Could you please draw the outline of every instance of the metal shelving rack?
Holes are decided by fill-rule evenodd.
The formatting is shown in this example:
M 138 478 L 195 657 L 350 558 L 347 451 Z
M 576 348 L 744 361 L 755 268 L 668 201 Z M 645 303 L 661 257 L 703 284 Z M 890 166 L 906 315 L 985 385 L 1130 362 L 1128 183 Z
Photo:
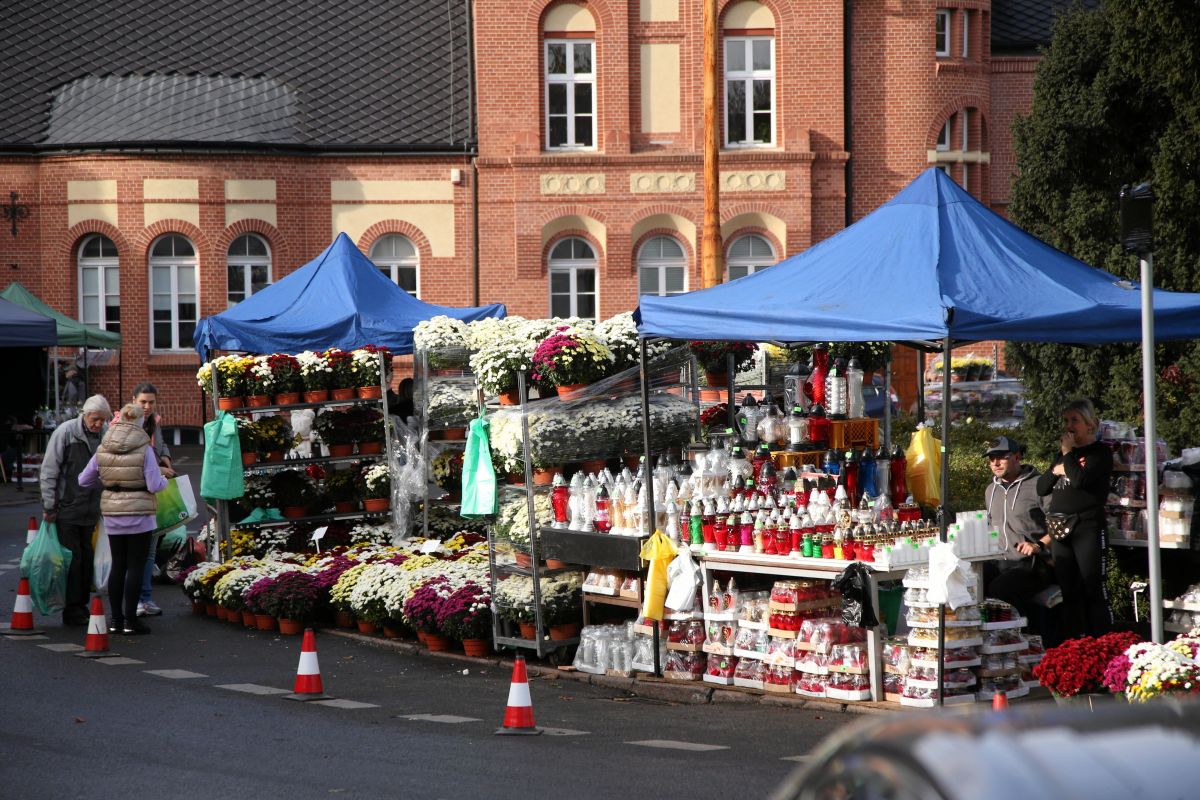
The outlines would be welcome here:
M 432 472 L 434 456 L 446 450 L 465 449 L 466 439 L 431 439 L 429 433 L 466 426 L 470 421 L 461 424 L 443 424 L 431 421 L 430 399 L 435 383 L 469 384 L 477 406 L 483 403 L 473 374 L 469 369 L 452 370 L 450 375 L 434 375 L 431 371 L 429 350 L 416 351 L 414 359 L 414 408 L 419 420 L 419 448 L 424 457 L 426 486 L 435 485 Z M 429 510 L 432 503 L 455 507 L 461 504 L 461 500 L 430 498 L 428 488 L 422 506 L 421 528 L 423 536 L 429 537 Z M 436 353 L 453 353 L 465 359 L 469 356 L 469 351 L 462 349 L 432 351 Z

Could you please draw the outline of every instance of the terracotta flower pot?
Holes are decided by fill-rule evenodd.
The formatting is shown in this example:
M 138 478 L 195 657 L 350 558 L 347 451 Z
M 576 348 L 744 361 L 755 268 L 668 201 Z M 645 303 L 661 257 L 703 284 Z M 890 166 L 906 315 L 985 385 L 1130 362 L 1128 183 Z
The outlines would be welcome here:
M 418 641 L 421 645 L 425 645 L 427 634 L 423 630 L 417 629 L 416 634 Z
M 498 393 L 499 404 L 511 406 L 520 404 L 520 396 L 518 390 L 513 390 L 506 392 Z
M 350 400 L 355 398 L 357 394 L 356 388 L 339 388 L 331 390 L 331 398 L 334 400 Z
M 488 640 L 480 638 L 462 639 L 465 654 L 469 656 L 478 657 L 484 657 L 488 654 L 489 648 Z
M 272 615 L 266 614 L 254 614 L 257 631 L 271 631 L 276 630 L 278 626 L 276 620 Z
M 329 400 L 329 389 L 318 389 L 316 390 L 307 390 L 303 392 L 303 398 L 305 403 L 317 403 L 324 402 Z
M 244 609 L 241 613 L 241 618 L 243 626 L 249 628 L 254 628 L 256 625 L 256 620 L 255 615 L 251 612 Z
M 568 567 L 568 562 L 557 559 L 553 559 L 547 558 L 545 562 L 547 569 L 560 569 Z
M 216 616 L 218 620 L 223 621 L 226 619 L 226 610 L 224 606 L 217 604 L 216 609 Z
M 390 639 L 395 639 L 400 638 L 400 632 L 386 623 L 382 624 L 382 632 L 384 637 Z
M 283 451 L 271 451 L 264 454 L 261 460 L 266 463 L 277 463 L 283 461 Z
M 240 626 L 242 623 L 241 610 L 227 609 L 226 612 L 226 621 L 231 624 Z
M 725 390 L 728 385 L 729 376 L 728 373 L 717 373 L 709 371 L 705 371 L 706 381 L 709 387 Z
M 427 633 L 425 643 L 428 649 L 432 652 L 443 652 L 449 650 L 451 641 L 448 637 L 439 634 L 431 633 Z
M 251 395 L 246 397 L 246 405 L 249 407 L 263 407 L 271 404 L 269 395 L 264 394 L 260 394 L 258 395 Z
M 362 619 L 356 621 L 357 627 L 360 633 L 367 634 L 375 634 L 377 629 L 375 624 L 366 620 L 360 620 Z
M 387 511 L 390 507 L 390 498 L 371 498 L 363 500 L 363 504 L 364 510 L 368 512 L 380 512 Z
M 257 461 L 257 454 L 252 451 L 250 452 L 243 452 L 241 458 L 244 466 L 249 466 L 255 464 Z
M 282 515 L 286 518 L 294 519 L 303 517 L 307 515 L 307 509 L 303 506 L 288 506 L 283 508 Z
M 297 404 L 301 401 L 301 392 L 284 392 L 275 395 L 275 404 L 281 406 Z
M 534 623 L 518 622 L 521 638 L 535 640 L 538 638 L 536 625 Z
M 533 483 L 536 485 L 549 485 L 553 483 L 554 476 L 562 473 L 562 466 L 555 466 L 543 469 L 541 468 L 535 469 L 533 473 Z
M 197 601 L 192 601 L 191 606 L 193 615 L 199 615 L 203 616 L 205 613 L 205 607 L 204 603 Z
M 345 501 L 341 502 L 335 503 L 335 512 L 340 513 L 350 513 L 357 510 L 357 503 L 354 501 Z
M 515 555 L 515 559 L 518 566 L 528 568 L 532 566 L 532 558 L 529 553 L 517 552 Z
M 221 410 L 230 410 L 240 408 L 244 406 L 244 398 L 239 396 L 237 397 L 222 397 L 218 398 L 218 408 Z
M 624 465 L 633 472 L 636 473 L 640 466 L 641 456 L 636 454 L 627 454 L 622 457 Z
M 206 615 L 212 617 L 217 617 L 219 612 L 220 606 L 214 602 L 206 602 L 205 607 Z
M 552 640 L 564 640 L 574 638 L 578 636 L 580 627 L 578 623 L 566 623 L 568 624 L 552 625 L 549 628 L 549 635 Z
M 351 629 L 355 627 L 355 621 L 353 615 L 348 612 L 342 611 L 337 611 L 335 614 L 335 624 L 340 628 Z
M 588 385 L 586 384 L 579 383 L 577 384 L 573 384 L 558 386 L 556 387 L 556 391 L 559 397 L 565 399 L 572 399 L 572 396 Z
M 607 459 L 598 458 L 596 459 L 591 459 L 581 462 L 579 466 L 580 470 L 588 474 L 592 474 L 602 472 L 607 466 Z
M 369 442 L 358 442 L 358 451 L 360 455 L 370 455 L 383 453 L 383 441 L 371 441 Z
M 465 440 L 466 436 L 466 428 L 460 428 L 447 428 L 442 433 L 442 438 L 445 440 L 458 441 Z
M 349 443 L 345 444 L 331 444 L 327 446 L 331 457 L 347 457 L 353 455 L 353 444 Z
M 284 635 L 298 635 L 302 633 L 304 629 L 304 621 L 285 618 L 279 618 L 278 623 L 280 633 Z
M 381 386 L 375 385 L 370 386 L 357 387 L 357 396 L 362 399 L 380 399 L 382 396 L 382 390 Z

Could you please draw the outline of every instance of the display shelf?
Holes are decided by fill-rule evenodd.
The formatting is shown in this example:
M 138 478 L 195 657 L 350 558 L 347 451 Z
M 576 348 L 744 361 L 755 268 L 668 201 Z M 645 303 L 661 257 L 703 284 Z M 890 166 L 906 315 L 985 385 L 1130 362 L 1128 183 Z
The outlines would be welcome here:
M 239 529 L 278 527 L 289 525 L 297 525 L 327 521 L 337 521 L 364 518 L 375 519 L 388 516 L 392 513 L 390 507 L 388 510 L 379 512 L 355 511 L 351 512 L 332 512 L 301 517 L 249 523 L 231 522 L 229 527 Z
M 312 465 L 319 465 L 348 463 L 362 461 L 377 461 L 386 458 L 386 453 L 343 456 L 330 456 L 310 458 L 287 459 L 277 462 L 268 462 L 258 461 L 252 464 L 243 465 L 243 473 L 251 473 L 256 471 L 271 472 L 292 468 L 300 468 Z
M 1200 602 L 1190 602 L 1175 600 L 1164 600 L 1163 603 L 1164 608 L 1176 610 L 1180 610 L 1200 613 Z
M 589 592 L 584 592 L 584 600 L 591 603 L 639 609 L 643 603 L 638 599 L 618 596 L 602 595 Z
M 312 403 L 306 402 L 282 405 L 248 406 L 226 409 L 231 413 L 240 414 L 261 412 L 288 411 L 356 405 L 366 405 L 373 404 L 378 405 L 383 402 L 382 398 L 356 398 L 344 400 L 329 400 Z
M 570 572 L 577 572 L 582 571 L 576 566 L 569 566 L 556 568 L 536 567 L 526 567 L 520 566 L 515 563 L 496 562 L 494 565 L 496 569 L 509 574 L 521 575 L 531 577 L 543 577 Z
M 1126 539 L 1118 539 L 1114 538 L 1108 540 L 1108 544 L 1114 546 L 1137 547 L 1148 547 L 1148 543 L 1146 540 Z M 1185 550 L 1190 549 L 1190 542 L 1169 542 L 1159 541 L 1159 549 L 1172 549 Z
M 1188 633 L 1192 628 L 1192 626 L 1184 625 L 1177 623 L 1168 621 L 1164 621 L 1163 624 L 1164 629 L 1176 633 Z

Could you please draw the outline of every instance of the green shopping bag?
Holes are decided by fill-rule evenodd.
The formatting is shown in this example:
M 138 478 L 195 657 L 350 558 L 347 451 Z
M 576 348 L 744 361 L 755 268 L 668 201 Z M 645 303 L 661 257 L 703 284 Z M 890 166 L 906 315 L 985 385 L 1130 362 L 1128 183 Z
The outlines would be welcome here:
M 168 480 L 168 486 L 156 495 L 156 528 L 153 533 L 163 533 L 187 524 L 198 519 L 197 505 L 188 475 L 180 475 Z
M 19 566 L 21 574 L 29 579 L 31 601 L 42 615 L 50 615 L 61 611 L 65 605 L 68 573 L 72 558 L 72 551 L 61 546 L 58 539 L 56 524 L 43 520 L 33 541 L 25 548 Z
M 489 429 L 490 423 L 481 417 L 470 422 L 468 437 L 464 455 L 462 478 L 462 501 L 460 515 L 464 518 L 474 518 L 495 514 L 497 509 L 497 483 L 490 452 Z
M 215 419 L 205 424 L 205 447 L 201 479 L 200 493 L 203 498 L 230 500 L 240 498 L 244 493 L 244 487 L 240 443 L 238 435 L 236 417 L 222 410 Z

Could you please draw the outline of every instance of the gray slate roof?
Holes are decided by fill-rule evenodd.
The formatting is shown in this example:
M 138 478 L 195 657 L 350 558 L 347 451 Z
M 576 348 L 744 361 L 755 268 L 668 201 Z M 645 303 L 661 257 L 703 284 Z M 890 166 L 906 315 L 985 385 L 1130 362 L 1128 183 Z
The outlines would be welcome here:
M 1040 48 L 1050 43 L 1053 24 L 1058 15 L 1075 5 L 1087 8 L 1098 8 L 1102 0 L 993 0 L 991 41 L 993 54 L 1036 54 Z
M 27 0 L 12 4 L 0 27 L 0 150 L 132 145 L 211 146 L 391 150 L 461 149 L 473 136 L 471 129 L 468 20 L 464 2 L 441 0 Z

